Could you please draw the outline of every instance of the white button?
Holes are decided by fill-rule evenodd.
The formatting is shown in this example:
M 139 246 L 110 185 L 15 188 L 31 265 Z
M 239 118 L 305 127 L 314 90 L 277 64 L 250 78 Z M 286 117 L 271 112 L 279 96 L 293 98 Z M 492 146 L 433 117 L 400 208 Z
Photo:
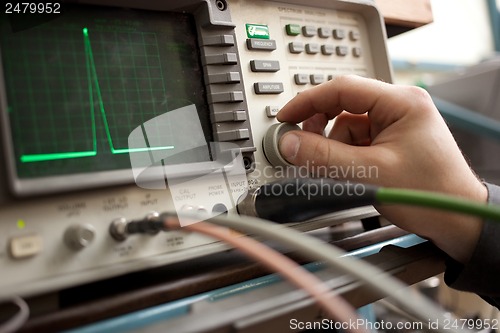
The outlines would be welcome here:
M 310 77 L 311 83 L 314 85 L 318 85 L 324 82 L 324 75 L 320 74 L 311 74 Z
M 307 54 L 316 54 L 320 52 L 320 48 L 319 44 L 315 43 L 308 43 L 307 45 L 306 43 L 305 49 Z
M 292 53 L 296 53 L 294 54 L 300 53 L 304 51 L 304 44 L 300 42 L 290 42 L 289 45 L 289 51 Z
M 317 31 L 315 26 L 303 26 L 302 28 L 302 32 L 304 36 L 308 37 L 312 37 L 315 36 Z
M 295 74 L 294 77 L 295 83 L 298 85 L 304 85 L 308 83 L 309 83 L 309 75 L 307 74 Z
M 266 106 L 266 111 L 267 117 L 271 118 L 276 117 L 280 109 L 278 106 Z
M 327 38 L 330 37 L 331 33 L 331 29 L 325 27 L 321 27 L 318 29 L 318 33 L 319 37 L 323 38 Z
M 360 33 L 358 31 L 354 31 L 354 30 L 349 32 L 349 36 L 352 41 L 356 41 L 360 39 Z
M 359 58 L 357 57 L 361 57 L 362 53 L 362 49 L 359 47 L 354 47 L 352 50 L 353 56 Z
M 43 247 L 42 243 L 43 244 L 41 236 L 36 234 L 32 234 L 30 235 L 26 235 L 22 236 L 14 237 L 10 239 L 9 247 L 11 256 L 15 259 L 19 259 L 28 257 L 33 256 L 41 252 Z

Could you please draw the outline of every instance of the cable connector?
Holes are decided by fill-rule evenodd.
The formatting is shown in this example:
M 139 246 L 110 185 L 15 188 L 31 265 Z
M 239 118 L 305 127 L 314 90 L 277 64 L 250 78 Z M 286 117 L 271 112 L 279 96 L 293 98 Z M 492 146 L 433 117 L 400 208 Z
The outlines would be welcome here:
M 304 179 L 288 179 L 265 184 L 249 195 L 238 204 L 238 211 L 243 214 L 254 216 L 280 223 L 299 222 L 326 214 L 348 209 L 371 205 L 375 204 L 378 187 L 361 183 L 343 182 L 325 178 L 318 179 L 306 178 Z
M 164 229 L 163 222 L 159 220 L 148 220 L 144 220 L 134 221 L 129 222 L 126 227 L 126 231 L 128 235 L 135 234 L 147 234 L 154 235 L 158 233 Z
M 133 234 L 144 234 L 155 235 L 166 228 L 164 226 L 163 220 L 157 212 L 152 212 L 147 215 L 144 219 L 138 220 L 128 221 L 124 218 L 120 218 L 113 220 L 110 226 L 109 230 L 110 234 L 114 239 L 119 241 L 123 241 Z

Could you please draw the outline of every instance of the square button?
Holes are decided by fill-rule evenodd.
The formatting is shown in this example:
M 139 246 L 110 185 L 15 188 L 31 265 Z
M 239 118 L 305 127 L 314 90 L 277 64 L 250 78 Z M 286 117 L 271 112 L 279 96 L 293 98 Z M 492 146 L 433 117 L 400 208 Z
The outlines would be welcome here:
M 346 56 L 348 53 L 348 47 L 346 46 L 337 46 L 336 49 L 336 54 L 339 56 Z
M 319 44 L 315 43 L 307 43 L 305 49 L 307 54 L 315 54 L 319 53 L 320 49 L 320 48 Z
M 280 109 L 278 106 L 266 106 L 266 113 L 267 117 L 272 118 L 276 117 Z
M 324 82 L 324 75 L 322 74 L 311 74 L 310 77 L 311 83 L 314 85 L 318 85 Z
M 304 49 L 304 44 L 301 42 L 290 42 L 289 45 L 289 50 L 291 53 L 298 54 L 304 52 L 305 48 Z
M 309 83 L 309 75 L 305 74 L 295 74 L 294 76 L 294 80 L 297 85 L 305 85 Z
M 314 26 L 303 26 L 302 28 L 302 32 L 304 36 L 309 37 L 317 36 L 316 35 L 316 27 Z
M 319 37 L 324 38 L 329 38 L 331 35 L 331 29 L 325 27 L 321 27 L 319 28 L 318 29 L 318 33 Z
M 300 34 L 301 32 L 301 26 L 298 24 L 287 24 L 285 27 L 287 35 L 292 36 L 296 36 Z
M 332 55 L 335 51 L 335 49 L 333 45 L 328 45 L 322 45 L 321 47 L 321 51 L 323 55 Z
M 333 31 L 333 35 L 334 39 L 339 40 L 341 40 L 345 38 L 346 36 L 345 30 L 343 29 L 334 29 Z

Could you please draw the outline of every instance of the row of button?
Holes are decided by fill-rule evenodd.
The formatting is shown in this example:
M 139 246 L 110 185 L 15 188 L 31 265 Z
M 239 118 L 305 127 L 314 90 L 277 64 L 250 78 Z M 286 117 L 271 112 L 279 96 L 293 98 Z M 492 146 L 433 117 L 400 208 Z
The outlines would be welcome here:
M 285 27 L 287 35 L 292 36 L 297 36 L 301 34 L 306 37 L 313 37 L 317 35 L 321 38 L 327 38 L 332 37 L 337 40 L 341 40 L 345 39 L 348 34 L 350 41 L 356 41 L 360 39 L 360 35 L 358 31 L 354 30 L 350 30 L 347 34 L 345 29 L 338 28 L 334 29 L 329 28 L 325 27 L 318 27 L 310 25 L 301 26 L 297 24 L 287 24 Z
M 218 54 L 208 55 L 204 58 L 204 65 L 212 66 L 231 65 L 238 65 L 238 58 L 236 52 L 227 52 Z M 209 103 L 239 103 L 244 102 L 244 96 L 243 91 L 234 90 L 232 91 L 212 93 L 208 95 Z M 214 112 L 213 116 L 214 122 L 228 122 L 241 123 L 247 121 L 247 112 L 243 109 L 236 109 L 229 111 Z M 230 71 L 221 73 L 208 73 L 208 84 L 236 84 L 241 83 L 241 74 L 237 71 Z M 248 128 L 239 128 L 230 130 L 217 130 L 218 141 L 227 141 L 246 140 L 250 139 L 250 132 Z M 203 45 L 215 47 L 220 46 L 220 47 L 235 46 L 235 41 L 234 36 L 225 34 L 221 35 L 209 36 L 203 38 Z M 265 42 L 263 43 L 256 43 L 256 47 L 272 48 L 272 44 Z
M 255 95 L 281 94 L 284 90 L 284 86 L 282 82 L 255 82 L 253 86 Z M 252 72 L 272 73 L 280 71 L 280 63 L 276 60 L 250 60 L 250 68 Z M 271 39 L 261 40 L 260 39 L 248 38 L 246 42 L 248 50 L 253 51 L 266 51 L 271 52 L 277 49 L 276 41 Z M 276 106 L 266 106 L 266 115 L 271 118 L 276 116 L 280 108 Z
M 349 52 L 349 46 L 334 46 L 330 44 L 320 45 L 316 43 L 309 43 L 305 44 L 301 42 L 289 42 L 289 52 L 295 54 L 299 54 L 305 51 L 308 54 L 317 54 L 321 52 L 324 55 L 331 55 L 335 53 L 338 56 L 347 56 Z M 362 49 L 359 47 L 352 47 L 352 53 L 354 57 L 361 57 L 362 53 Z
M 305 85 L 309 83 L 310 83 L 314 85 L 318 85 L 324 82 L 325 82 L 325 75 L 321 74 L 307 74 L 301 73 L 299 74 L 295 74 L 294 77 L 294 82 L 298 85 Z M 327 80 L 332 80 L 334 77 L 334 75 L 328 75 L 326 76 Z
M 255 82 L 254 85 L 254 91 L 257 95 L 280 94 L 284 91 L 283 83 L 279 82 Z M 248 38 L 246 42 L 247 48 L 251 51 L 266 51 L 270 52 L 276 50 L 276 41 L 271 39 L 262 39 Z M 252 72 L 267 72 L 271 73 L 276 72 L 280 70 L 280 65 L 279 61 L 273 60 L 250 60 L 250 67 Z

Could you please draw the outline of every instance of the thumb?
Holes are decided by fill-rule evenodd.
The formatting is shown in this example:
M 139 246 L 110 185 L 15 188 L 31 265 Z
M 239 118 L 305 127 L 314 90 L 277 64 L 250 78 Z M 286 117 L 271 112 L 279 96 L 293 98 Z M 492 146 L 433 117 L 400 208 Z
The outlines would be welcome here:
M 290 163 L 297 166 L 304 166 L 308 168 L 309 172 L 319 176 L 342 179 L 374 180 L 378 175 L 376 159 L 377 161 L 376 148 L 372 146 L 352 146 L 335 140 L 329 139 L 321 135 L 305 131 L 291 131 L 284 134 L 280 140 L 279 145 L 279 149 L 282 156 Z

